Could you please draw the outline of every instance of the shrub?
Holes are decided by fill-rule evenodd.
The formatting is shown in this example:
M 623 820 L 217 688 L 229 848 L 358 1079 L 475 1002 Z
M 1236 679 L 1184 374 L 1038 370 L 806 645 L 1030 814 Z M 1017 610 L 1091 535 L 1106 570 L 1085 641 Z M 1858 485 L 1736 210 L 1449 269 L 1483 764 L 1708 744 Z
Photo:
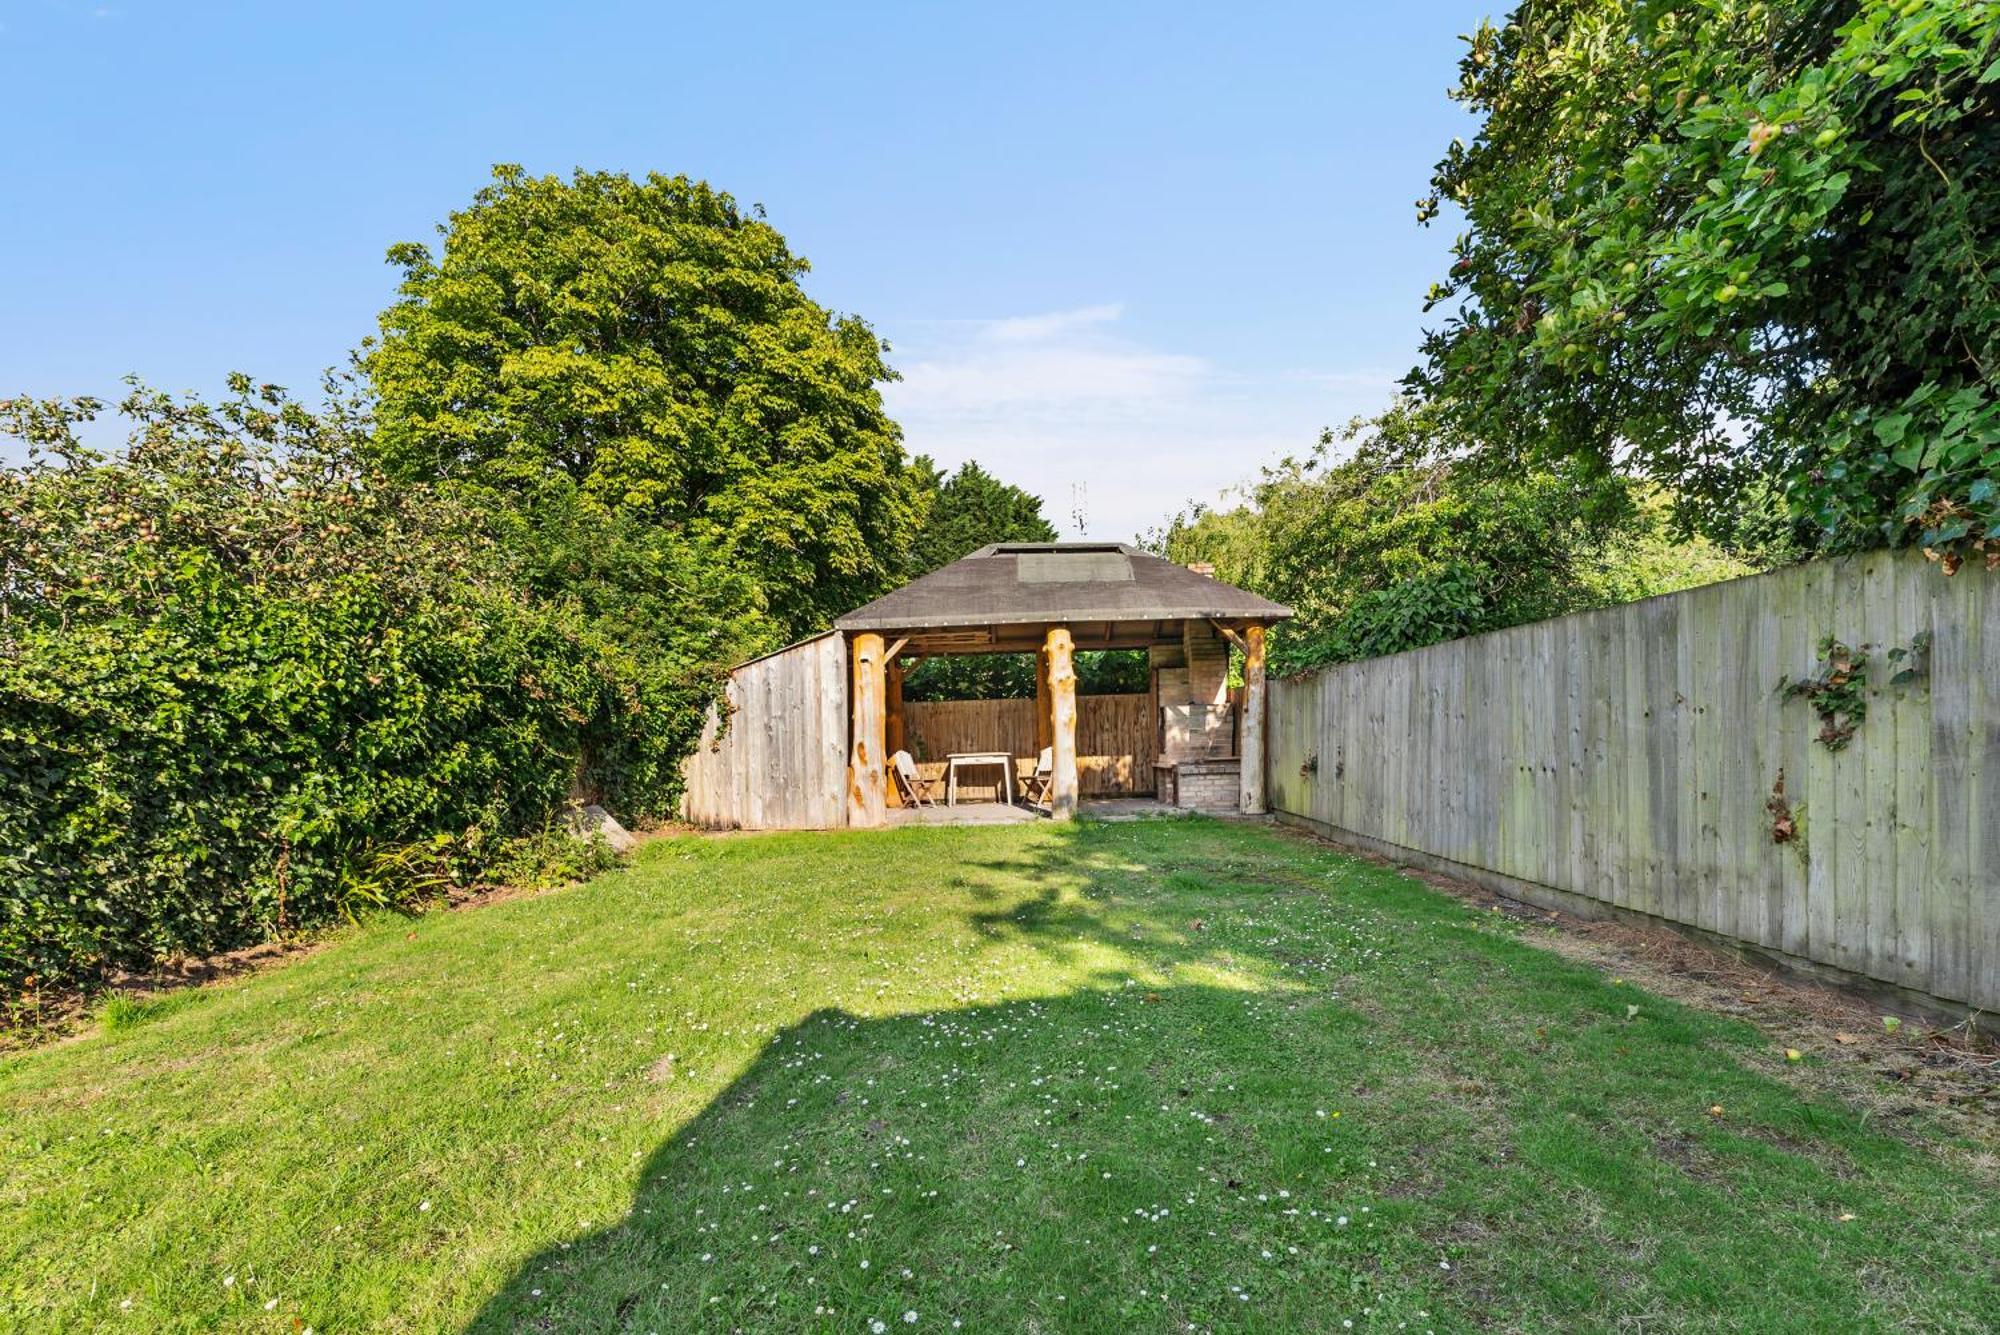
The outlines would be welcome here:
M 120 409 L 134 424 L 128 449 L 110 456 L 80 446 L 75 429 L 102 409 L 95 401 L 0 403 L 0 428 L 29 442 L 31 463 L 0 473 L 0 987 L 88 985 L 110 968 L 232 948 L 374 904 L 391 904 L 474 874 L 516 835 L 545 828 L 592 755 L 610 755 L 639 772 L 651 807 L 671 801 L 672 749 L 692 733 L 682 705 L 594 642 L 571 609 L 525 592 L 513 557 L 480 512 L 449 491 L 387 483 L 359 462 L 363 422 L 351 401 L 317 414 L 239 377 L 216 407 L 135 389 Z

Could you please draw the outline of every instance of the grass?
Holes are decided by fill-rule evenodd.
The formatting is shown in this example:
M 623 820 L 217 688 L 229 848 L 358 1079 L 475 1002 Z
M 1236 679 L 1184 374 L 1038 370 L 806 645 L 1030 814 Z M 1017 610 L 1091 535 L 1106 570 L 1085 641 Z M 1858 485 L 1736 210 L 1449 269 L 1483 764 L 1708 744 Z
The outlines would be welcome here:
M 1610 1328 L 1763 1330 L 1982 1329 L 1999 1309 L 2000 1197 L 1991 1163 L 1931 1125 L 1883 1129 L 1786 1081 L 1783 1056 L 1749 1025 L 1681 1008 L 1535 947 L 1510 920 L 1474 911 L 1398 875 L 1259 827 L 1175 821 L 658 841 L 589 886 L 415 921 L 381 920 L 281 969 L 108 1016 L 102 1033 L 0 1065 L 0 1327 L 25 1330 L 705 1330 L 1296 1331 Z

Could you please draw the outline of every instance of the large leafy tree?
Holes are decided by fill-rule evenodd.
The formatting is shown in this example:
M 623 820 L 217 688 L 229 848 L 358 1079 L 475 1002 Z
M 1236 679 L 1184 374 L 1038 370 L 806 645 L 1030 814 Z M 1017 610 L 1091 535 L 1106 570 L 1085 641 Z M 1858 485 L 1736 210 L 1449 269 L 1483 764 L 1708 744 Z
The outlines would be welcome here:
M 676 567 L 691 581 L 725 568 L 749 576 L 755 601 L 738 615 L 768 617 L 766 639 L 806 634 L 892 583 L 918 512 L 898 429 L 884 412 L 878 385 L 891 377 L 880 340 L 861 319 L 829 315 L 800 286 L 808 266 L 762 216 L 700 181 L 579 171 L 568 181 L 503 165 L 468 207 L 449 216 L 438 251 L 410 242 L 389 251 L 403 273 L 399 300 L 382 314 L 380 342 L 364 350 L 363 363 L 377 397 L 377 455 L 398 477 L 463 480 L 513 498 L 530 517 L 552 509 L 600 533 L 609 524 L 648 549 L 639 566 Z M 561 562 L 588 561 L 586 549 L 559 540 Z
M 1483 25 L 1470 37 L 1456 96 L 1484 118 L 1478 137 L 1443 158 L 1423 218 L 1455 204 L 1468 219 L 1448 276 L 1430 296 L 1449 313 L 1412 382 L 1491 461 L 1631 468 L 1669 487 L 1682 521 L 1729 530 L 1745 487 L 1781 486 L 1805 539 L 1819 547 L 1920 541 L 1954 567 L 1970 551 L 2000 554 L 2000 4 L 1943 0 L 1529 0 L 1501 26 Z

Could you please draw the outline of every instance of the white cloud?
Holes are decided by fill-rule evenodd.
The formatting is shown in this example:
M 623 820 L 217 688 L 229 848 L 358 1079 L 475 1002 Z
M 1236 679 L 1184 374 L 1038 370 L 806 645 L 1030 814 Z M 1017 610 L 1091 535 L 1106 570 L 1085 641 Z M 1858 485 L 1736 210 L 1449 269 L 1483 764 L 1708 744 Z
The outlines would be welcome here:
M 999 319 L 919 321 L 891 334 L 903 380 L 884 390 L 891 413 L 904 425 L 908 446 L 949 466 L 974 458 L 998 476 L 1043 496 L 1045 513 L 1069 537 L 1079 536 L 1069 516 L 1081 497 L 1087 512 L 1085 536 L 1126 541 L 1195 500 L 1211 503 L 1281 455 L 1309 450 L 1321 428 L 1382 407 L 1394 391 L 1394 375 L 1368 369 L 1284 370 L 1254 375 L 1230 372 L 1205 355 L 1150 346 L 1121 331 L 1122 306 L 1107 304 Z
M 982 323 L 981 331 L 985 337 L 998 341 L 1039 341 L 1095 325 L 1109 324 L 1119 319 L 1123 312 L 1122 304 L 1113 303 L 1083 307 L 1074 310 L 1037 315 L 1004 318 Z

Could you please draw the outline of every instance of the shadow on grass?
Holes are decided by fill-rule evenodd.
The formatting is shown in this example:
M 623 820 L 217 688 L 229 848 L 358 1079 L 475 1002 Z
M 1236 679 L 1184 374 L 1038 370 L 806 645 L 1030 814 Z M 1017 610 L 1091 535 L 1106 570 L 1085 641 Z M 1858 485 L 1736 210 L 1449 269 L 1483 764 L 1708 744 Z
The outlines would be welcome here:
M 1511 938 L 1422 887 L 1367 868 L 1330 883 L 1296 846 L 1193 828 L 1146 839 L 1088 827 L 1037 848 L 967 868 L 965 920 L 985 946 L 1029 947 L 1065 968 L 1072 988 L 1057 996 L 875 1018 L 825 1008 L 775 1034 L 749 1069 L 647 1159 L 625 1220 L 547 1249 L 525 1262 L 471 1323 L 471 1331 L 905 1329 L 1115 1330 L 1423 1328 L 1465 1321 L 1513 1326 L 1600 1324 L 1669 1309 L 1682 1321 L 1774 1329 L 1886 1308 L 1877 1278 L 1903 1245 L 1943 1257 L 1964 1216 L 1918 1217 L 1879 1197 L 1899 1172 L 1912 1202 L 1945 1177 L 1935 1165 L 1744 1065 L 1742 1028 L 1634 994 Z M 1854 1206 L 1903 1210 L 1895 1242 L 1835 1222 Z M 1705 1111 L 1727 1102 L 1727 1126 Z
M 1017 1329 L 1039 1319 L 1046 1329 L 1136 1329 L 1227 1314 L 1230 1284 L 1263 1283 L 1252 1253 L 1229 1260 L 1207 1230 L 1261 1224 L 1311 1246 L 1332 1220 L 1285 1220 L 1271 1205 L 1281 1191 L 1341 1183 L 1368 1172 L 1362 1140 L 1327 1151 L 1327 1125 L 1285 1101 L 1251 1095 L 1273 1050 L 1304 1060 L 1285 1010 L 1254 994 L 1207 988 L 1132 988 L 1093 989 L 1063 997 L 877 1019 L 824 1010 L 775 1036 L 751 1069 L 649 1158 L 626 1220 L 533 1257 L 470 1326 L 474 1331 L 864 1329 L 871 1318 L 904 1330 L 903 1313 L 916 1312 L 923 1328 Z M 1324 1060 L 1358 1021 L 1329 1017 L 1317 1042 Z M 1264 1313 L 1305 1315 L 1303 1291 L 1268 1297 Z M 1333 1261 L 1321 1252 L 1310 1263 L 1325 1278 Z

